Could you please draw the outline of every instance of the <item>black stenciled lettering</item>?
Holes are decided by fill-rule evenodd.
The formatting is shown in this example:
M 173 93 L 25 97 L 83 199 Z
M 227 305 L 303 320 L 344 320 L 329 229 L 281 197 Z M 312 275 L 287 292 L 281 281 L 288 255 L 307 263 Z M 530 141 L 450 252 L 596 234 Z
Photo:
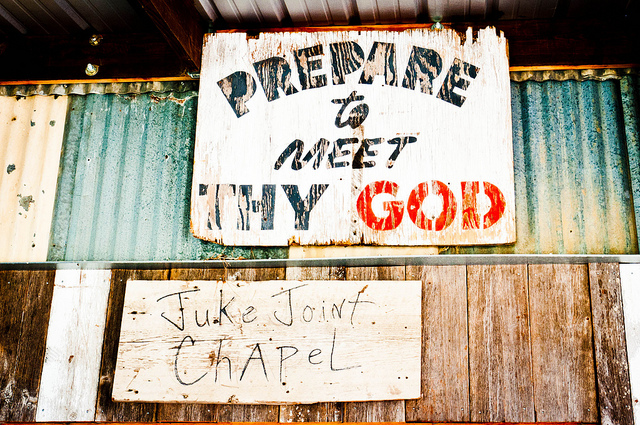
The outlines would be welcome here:
M 317 365 L 322 363 L 322 360 L 321 360 L 317 362 L 312 361 L 312 357 L 313 358 L 321 354 L 321 349 L 317 348 L 312 350 L 311 350 L 308 356 L 308 361 L 310 364 Z
M 254 313 L 256 310 L 254 306 L 248 306 L 244 313 L 242 315 L 242 321 L 245 323 L 250 323 L 256 320 L 258 316 L 253 316 L 253 318 L 249 318 L 248 316 Z
M 274 226 L 275 203 L 276 191 L 276 185 L 268 184 L 262 185 L 262 197 L 260 201 L 252 199 L 252 185 L 239 185 L 238 210 L 237 226 L 238 230 L 250 230 L 250 214 L 255 213 L 262 212 L 261 219 L 261 230 L 273 230 Z
M 296 171 L 302 169 L 315 155 L 315 159 L 312 166 L 314 170 L 318 169 L 331 142 L 323 138 L 322 138 L 313 145 L 305 155 L 303 159 L 302 155 L 304 150 L 304 142 L 298 139 L 295 140 L 288 145 L 278 158 L 274 166 L 274 170 L 279 170 L 287 159 L 295 152 L 294 156 L 291 163 L 291 168 Z
M 397 86 L 395 43 L 378 42 L 374 42 L 366 62 L 365 62 L 359 83 L 364 84 L 372 84 L 375 76 L 381 74 L 384 78 L 384 84 L 393 86 Z
M 345 127 L 347 125 L 354 129 L 360 126 L 368 116 L 369 110 L 369 106 L 364 103 L 357 103 L 350 111 L 347 119 L 343 121 L 342 117 L 348 106 L 353 102 L 361 102 L 365 99 L 363 95 L 357 95 L 357 91 L 353 91 L 347 98 L 338 98 L 332 99 L 331 103 L 342 105 L 339 110 L 336 116 L 335 123 L 336 127 L 341 128 Z
M 224 338 L 219 340 L 219 346 L 216 358 L 215 377 L 214 382 L 217 382 L 218 378 L 218 368 L 220 364 L 225 359 L 228 365 L 229 379 L 230 381 L 231 379 L 231 373 L 232 373 L 231 369 L 232 369 L 230 358 L 225 356 L 221 356 L 222 345 L 224 340 Z
M 281 185 L 295 213 L 294 226 L 296 230 L 308 230 L 310 213 L 317 203 L 322 195 L 329 186 L 329 184 L 312 184 L 309 190 L 309 194 L 302 201 L 297 185 Z
M 221 222 L 221 211 L 222 209 L 221 204 L 225 198 L 232 196 L 235 197 L 236 195 L 236 184 L 217 184 L 215 194 L 215 222 L 218 229 L 222 229 Z M 212 230 L 209 222 L 209 229 Z
M 350 322 L 352 326 L 353 324 L 353 318 L 355 313 L 356 307 L 359 303 L 361 304 L 365 303 L 370 304 L 375 304 L 374 302 L 370 301 L 361 301 L 359 300 L 360 296 L 364 290 L 359 292 L 358 293 L 355 300 L 356 301 L 349 301 L 350 304 L 353 304 L 353 308 L 350 317 Z
M 234 301 L 236 297 L 232 297 L 223 307 L 223 291 L 221 288 L 220 293 L 219 315 L 219 325 L 222 325 L 222 317 L 223 313 L 231 323 L 235 323 L 233 321 L 226 310 L 230 303 Z
M 357 365 L 340 368 L 334 367 L 334 358 L 336 343 L 336 330 L 334 327 L 334 333 L 332 343 L 332 347 L 330 357 L 330 369 L 333 371 L 338 371 L 351 369 L 361 367 L 360 365 Z
M 256 343 L 251 353 L 244 366 L 239 380 L 241 381 L 242 380 L 244 376 L 248 366 L 251 360 L 260 360 L 265 378 L 268 382 L 268 377 L 266 369 L 260 346 L 260 343 Z M 258 352 L 258 357 L 253 357 L 253 356 L 256 351 Z
M 312 71 L 316 71 L 322 68 L 322 59 L 317 57 L 323 55 L 323 44 L 312 46 L 294 51 L 294 55 L 296 60 L 301 88 L 304 90 L 314 88 L 323 87 L 327 85 L 327 78 L 325 74 L 311 76 Z
M 350 162 L 346 160 L 340 161 L 336 161 L 336 158 L 351 157 L 351 150 L 349 149 L 343 150 L 343 147 L 354 144 L 358 143 L 358 138 L 340 138 L 335 140 L 333 150 L 329 153 L 327 163 L 327 168 L 335 168 L 348 167 L 350 164 Z
M 159 298 L 155 301 L 158 302 L 166 298 L 177 296 L 179 304 L 180 318 L 180 324 L 178 324 L 166 317 L 164 310 L 161 314 L 161 318 L 162 317 L 181 331 L 184 331 L 185 326 L 184 315 L 184 310 L 182 300 L 182 294 L 194 292 L 199 292 L 201 289 L 192 289 L 194 290 L 189 290 L 168 294 Z
M 192 346 L 194 346 L 196 341 L 190 336 L 186 335 L 182 340 L 177 348 L 174 360 L 174 373 L 176 378 L 181 385 L 187 386 L 192 385 L 196 383 L 206 376 L 209 372 L 206 372 L 194 381 L 190 382 L 186 382 L 181 379 L 179 371 L 178 363 L 178 359 L 183 346 L 186 340 L 190 340 Z
M 291 70 L 287 61 L 281 57 L 276 56 L 257 62 L 253 64 L 259 79 L 261 83 L 268 101 L 270 102 L 280 97 L 279 90 L 282 90 L 287 96 L 298 92 L 291 82 Z
M 274 228 L 275 205 L 276 193 L 276 185 L 272 184 L 262 184 L 262 192 L 261 209 L 262 213 L 261 220 L 261 230 L 273 230 Z
M 343 84 L 345 83 L 345 76 L 359 69 L 364 61 L 364 53 L 361 47 L 356 43 L 352 41 L 330 43 L 330 49 L 332 61 L 332 80 L 334 85 Z
M 293 323 L 292 297 L 292 291 L 302 287 L 307 286 L 307 284 L 303 284 L 292 288 L 287 289 L 276 294 L 272 295 L 272 298 L 286 293 L 288 296 L 287 309 L 289 314 L 287 315 L 289 316 L 288 320 L 284 321 L 279 318 L 276 311 L 273 312 L 273 316 L 277 321 L 286 326 L 291 326 Z
M 239 192 L 237 200 L 238 202 L 238 207 L 237 230 L 250 230 L 250 219 L 249 215 L 251 206 L 252 190 L 252 185 L 239 185 Z
M 440 55 L 433 50 L 415 46 L 413 47 L 408 63 L 402 85 L 402 87 L 414 90 L 418 81 L 421 93 L 432 95 L 433 80 L 442 72 L 442 59 Z
M 353 169 L 370 168 L 376 166 L 376 162 L 372 160 L 364 160 L 365 157 L 374 157 L 378 154 L 377 150 L 370 150 L 371 145 L 372 146 L 381 144 L 383 140 L 382 138 L 376 138 L 372 139 L 363 139 L 360 148 L 356 152 L 353 159 Z
M 455 58 L 452 65 L 449 70 L 441 87 L 437 97 L 456 106 L 461 107 L 466 99 L 467 98 L 453 91 L 457 88 L 464 91 L 468 88 L 470 81 L 462 77 L 463 74 L 471 79 L 475 79 L 480 69 L 473 65 L 456 58 Z
M 396 147 L 390 156 L 387 162 L 387 167 L 392 168 L 399 155 L 406 146 L 411 143 L 415 143 L 417 140 L 417 138 L 412 136 L 407 136 L 403 137 L 398 137 L 391 139 L 386 142 L 389 144 L 395 144 Z
M 218 85 L 230 105 L 238 118 L 250 111 L 246 106 L 246 102 L 254 95 L 256 87 L 255 81 L 251 75 L 243 71 L 238 71 L 218 81 Z
M 275 348 L 280 350 L 280 359 L 279 372 L 280 382 L 284 382 L 283 379 L 284 375 L 283 373 L 283 369 L 284 361 L 292 357 L 296 354 L 297 354 L 299 350 L 294 346 L 280 346 Z M 291 349 L 295 350 L 294 352 L 285 357 L 284 356 L 284 349 Z

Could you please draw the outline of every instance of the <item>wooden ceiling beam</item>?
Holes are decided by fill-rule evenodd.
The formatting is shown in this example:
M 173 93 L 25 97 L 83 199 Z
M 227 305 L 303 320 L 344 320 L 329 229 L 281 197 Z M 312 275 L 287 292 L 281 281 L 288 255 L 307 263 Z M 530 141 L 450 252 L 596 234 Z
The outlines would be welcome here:
M 157 33 L 138 33 L 134 34 L 104 34 L 100 43 L 93 47 L 89 42 L 89 35 L 73 36 L 16 36 L 0 40 L 0 82 L 47 80 L 69 81 L 78 80 L 97 80 L 131 78 L 145 79 L 164 77 L 177 77 L 186 75 L 183 63 L 161 34 Z M 85 70 L 88 62 L 99 66 L 97 74 L 92 77 L 86 75 Z
M 143 9 L 177 54 L 186 64 L 189 71 L 199 71 L 202 52 L 203 37 L 205 32 L 205 25 L 195 6 L 193 1 L 183 0 L 137 0 Z

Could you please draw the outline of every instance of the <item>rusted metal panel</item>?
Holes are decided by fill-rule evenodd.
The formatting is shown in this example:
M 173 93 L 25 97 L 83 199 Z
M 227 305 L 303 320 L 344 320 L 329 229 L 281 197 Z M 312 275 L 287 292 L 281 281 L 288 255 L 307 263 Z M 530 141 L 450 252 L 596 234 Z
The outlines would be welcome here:
M 280 249 L 226 248 L 196 239 L 189 233 L 189 191 L 191 179 L 197 96 L 194 91 L 180 93 L 152 93 L 136 95 L 99 95 L 71 96 L 64 147 L 61 160 L 58 190 L 48 258 L 53 261 L 72 260 L 189 260 L 230 257 L 257 258 L 283 258 L 287 252 Z
M 0 96 L 0 262 L 31 261 L 42 261 L 46 260 L 53 210 L 60 153 L 63 137 L 68 97 L 55 97 L 34 96 L 20 99 Z
M 192 227 L 196 237 L 228 245 L 406 245 L 493 244 L 515 241 L 513 177 L 509 84 L 506 40 L 492 29 L 480 30 L 475 41 L 469 28 L 464 44 L 456 31 L 415 29 L 403 31 L 304 32 L 264 33 L 253 39 L 241 33 L 210 34 L 205 38 L 192 195 Z
M 640 221 L 640 134 L 638 121 L 640 117 L 640 78 L 636 75 L 627 75 L 620 80 L 620 88 L 622 109 L 630 172 L 633 204 L 635 217 L 636 227 Z
M 516 206 L 517 240 L 515 244 L 498 247 L 449 248 L 448 253 L 493 253 L 630 254 L 639 252 L 633 205 L 640 202 L 640 196 L 632 197 L 631 184 L 640 181 L 638 171 L 637 118 L 632 118 L 629 102 L 632 86 L 623 90 L 623 101 L 620 100 L 620 86 L 617 80 L 601 81 L 557 81 L 512 83 L 512 105 Z M 623 115 L 628 117 L 626 124 L 622 119 Z M 627 157 L 627 142 L 630 150 Z

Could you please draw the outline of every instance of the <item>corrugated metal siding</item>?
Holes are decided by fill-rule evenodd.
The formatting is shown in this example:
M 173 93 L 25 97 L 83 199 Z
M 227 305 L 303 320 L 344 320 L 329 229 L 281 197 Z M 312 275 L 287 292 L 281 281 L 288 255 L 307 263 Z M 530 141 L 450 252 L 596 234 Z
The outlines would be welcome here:
M 609 2 L 604 6 L 592 0 L 584 0 L 567 2 L 558 0 L 502 0 L 498 1 L 470 0 L 342 0 L 196 0 L 204 17 L 215 18 L 231 26 L 262 25 L 287 25 L 283 20 L 288 17 L 295 26 L 318 25 L 342 25 L 355 22 L 366 24 L 413 23 L 420 21 L 441 20 L 445 22 L 458 21 L 506 19 L 593 18 L 600 18 L 610 16 L 621 16 L 633 9 L 632 1 L 616 0 Z
M 35 96 L 24 99 L 0 96 L 0 262 L 27 261 L 45 261 L 46 259 L 56 189 L 56 185 L 68 98 Z
M 49 260 L 180 260 L 205 259 L 220 256 L 254 258 L 281 258 L 286 256 L 286 250 L 276 249 L 225 248 L 195 239 L 189 231 L 190 192 L 197 103 L 197 92 L 127 95 L 92 95 L 71 97 L 49 254 Z
M 183 260 L 209 258 L 222 254 L 232 257 L 283 258 L 287 249 L 225 248 L 193 238 L 189 231 L 189 199 L 197 93 L 189 92 L 177 94 L 111 95 L 73 96 L 69 111 L 49 260 Z M 635 185 L 636 199 L 640 199 L 640 149 L 637 133 L 637 107 L 638 77 L 627 76 L 621 81 L 557 81 L 512 83 L 512 101 L 517 231 L 517 242 L 511 246 L 451 248 L 446 253 L 503 253 L 614 254 L 639 252 L 631 182 Z
M 632 186 L 636 224 L 640 223 L 640 142 L 638 121 L 640 117 L 640 78 L 636 75 L 628 75 L 621 79 L 620 83 L 621 95 L 621 101 L 623 109 L 625 130 Z
M 626 142 L 624 115 L 618 80 L 600 82 L 559 81 L 512 83 L 512 108 L 516 201 L 517 241 L 514 245 L 497 247 L 451 248 L 448 253 L 504 253 L 617 254 L 638 252 L 636 222 L 631 195 L 631 175 L 639 183 L 637 167 L 630 173 Z

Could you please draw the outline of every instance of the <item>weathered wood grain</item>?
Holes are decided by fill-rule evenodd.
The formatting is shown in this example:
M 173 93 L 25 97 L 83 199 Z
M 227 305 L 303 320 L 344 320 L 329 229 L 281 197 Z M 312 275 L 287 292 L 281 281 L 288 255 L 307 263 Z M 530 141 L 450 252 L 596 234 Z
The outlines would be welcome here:
M 173 403 L 158 403 L 156 409 L 156 421 L 169 421 L 196 422 L 203 421 L 212 422 L 216 420 L 219 405 L 215 404 L 195 404 Z M 170 280 L 223 280 L 226 275 L 226 271 L 221 268 L 171 268 L 169 275 Z
M 251 422 L 277 422 L 279 418 L 279 413 L 278 406 L 260 405 L 233 405 L 227 404 L 218 406 L 216 420 L 224 422 L 232 421 Z M 248 268 L 244 269 L 226 269 L 226 280 L 269 280 L 284 279 L 286 275 L 285 268 L 267 268 L 255 269 Z
M 529 265 L 529 288 L 531 341 L 536 413 L 536 419 L 543 421 L 560 421 L 597 422 L 597 410 L 590 302 L 587 265 L 559 265 Z
M 111 274 L 111 270 L 77 270 L 60 270 L 56 272 L 47 340 L 45 361 L 43 367 L 36 417 L 36 421 L 94 421 L 100 368 L 100 358 L 102 350 Z
M 344 420 L 347 422 L 401 422 L 405 421 L 405 400 L 399 400 L 396 401 L 352 402 L 344 404 Z M 346 267 L 346 280 L 399 280 L 398 285 L 401 285 L 406 273 L 404 266 L 391 266 L 387 267 Z
M 515 211 L 507 40 L 492 28 L 480 29 L 475 37 L 470 27 L 465 35 L 448 30 L 430 31 L 426 27 L 397 31 L 263 32 L 252 39 L 241 33 L 206 34 L 203 54 L 191 204 L 192 229 L 196 237 L 225 245 L 275 246 L 300 245 L 468 245 L 506 243 L 515 241 Z M 451 143 L 451 140 L 474 140 L 474 143 Z
M 279 422 L 343 422 L 343 403 L 339 402 L 330 402 L 328 403 L 302 404 L 294 405 L 281 405 L 279 411 Z M 286 280 L 344 280 L 346 277 L 346 267 L 286 267 Z
M 527 265 L 472 265 L 467 268 L 468 275 L 470 387 L 470 420 L 474 422 L 497 421 L 522 422 L 535 420 L 530 350 L 527 287 Z
M 127 285 L 112 399 L 122 401 L 221 403 L 229 402 L 257 404 L 392 400 L 420 397 L 421 281 L 402 282 L 402 290 L 395 289 L 392 281 L 247 281 L 214 281 L 130 280 Z
M 461 422 L 469 420 L 469 375 L 467 297 L 466 266 L 407 266 L 406 275 L 407 280 L 421 279 L 423 283 L 422 306 L 423 325 L 422 330 L 422 395 L 419 400 L 406 400 L 406 422 Z
M 620 273 L 623 305 L 624 309 L 625 327 L 630 379 L 632 401 L 633 405 L 634 419 L 635 423 L 640 424 L 640 309 L 636 307 L 640 304 L 640 264 L 620 264 Z
M 622 303 L 619 265 L 611 263 L 591 263 L 589 267 L 589 277 L 591 300 L 598 395 L 598 403 L 600 410 L 600 424 L 605 425 L 632 425 L 634 420 L 631 399 L 631 393 Z
M 36 416 L 36 407 L 42 367 L 44 359 L 49 317 L 54 284 L 55 271 L 0 271 L 0 421 L 34 421 Z
M 168 279 L 169 270 L 126 270 L 114 269 L 112 272 L 110 294 L 105 327 L 105 333 L 98 391 L 98 398 L 96 408 L 96 421 L 122 421 L 151 422 L 155 420 L 155 405 L 151 403 L 121 403 L 113 402 L 111 398 L 118 346 L 125 292 L 125 285 L 128 280 L 141 279 Z

